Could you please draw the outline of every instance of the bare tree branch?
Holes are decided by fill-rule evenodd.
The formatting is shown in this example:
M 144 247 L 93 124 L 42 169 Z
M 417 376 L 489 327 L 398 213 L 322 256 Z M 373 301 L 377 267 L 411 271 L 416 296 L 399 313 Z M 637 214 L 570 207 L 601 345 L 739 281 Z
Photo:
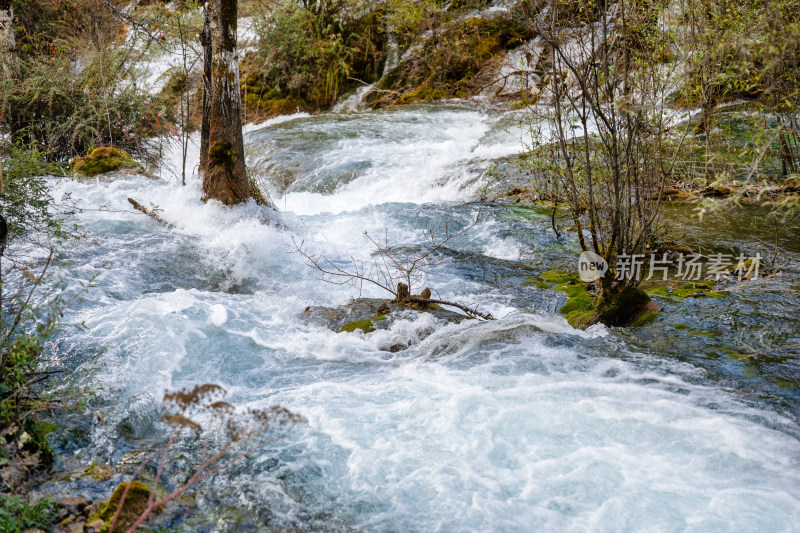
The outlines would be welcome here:
M 295 249 L 306 261 L 307 266 L 315 268 L 321 272 L 323 281 L 339 285 L 361 285 L 365 282 L 370 283 L 392 294 L 396 304 L 438 304 L 457 308 L 471 317 L 493 320 L 492 315 L 459 303 L 412 294 L 415 285 L 423 280 L 439 262 L 435 255 L 443 250 L 447 243 L 471 230 L 480 220 L 480 207 L 474 221 L 455 233 L 450 233 L 449 224 L 445 223 L 444 236 L 439 240 L 432 230 L 423 231 L 425 245 L 418 253 L 398 253 L 389 242 L 387 229 L 382 244 L 366 232 L 364 233 L 378 257 L 372 264 L 367 265 L 363 262 L 351 257 L 352 269 L 348 270 L 338 265 L 324 255 L 315 255 L 304 248 L 304 240 L 299 243 L 292 237 Z

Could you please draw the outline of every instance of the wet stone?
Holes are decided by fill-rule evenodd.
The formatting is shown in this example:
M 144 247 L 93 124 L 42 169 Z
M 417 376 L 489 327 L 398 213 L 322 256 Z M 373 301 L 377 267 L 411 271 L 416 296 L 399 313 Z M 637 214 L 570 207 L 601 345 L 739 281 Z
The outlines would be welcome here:
M 445 309 L 437 305 L 404 305 L 395 303 L 389 300 L 366 298 L 355 299 L 344 305 L 335 308 L 319 306 L 310 306 L 299 315 L 305 324 L 322 326 L 337 332 L 359 330 L 367 333 L 380 329 L 389 329 L 399 318 L 408 318 L 410 313 L 429 313 L 444 323 L 458 323 L 471 318 L 463 314 Z M 380 347 L 385 351 L 395 352 L 407 349 L 408 345 L 401 343 L 396 343 L 389 346 Z M 426 327 L 421 338 L 430 335 L 434 330 Z

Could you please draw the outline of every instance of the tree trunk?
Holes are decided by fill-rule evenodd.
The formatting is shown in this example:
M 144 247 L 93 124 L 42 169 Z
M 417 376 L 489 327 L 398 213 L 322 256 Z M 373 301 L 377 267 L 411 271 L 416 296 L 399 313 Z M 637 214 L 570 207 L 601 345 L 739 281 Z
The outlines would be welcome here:
M 203 63 L 202 110 L 201 133 L 200 158 L 198 171 L 202 177 L 205 175 L 209 142 L 211 110 L 211 97 L 212 85 L 211 81 L 212 63 L 212 48 L 210 24 L 207 6 L 204 6 L 203 13 L 204 22 L 202 31 L 200 35 L 200 40 L 203 50 Z
M 14 35 L 13 22 L 13 9 L 11 0 L 0 0 L 0 61 L 3 77 L 10 77 L 17 66 L 16 48 Z
M 241 118 L 241 99 L 236 41 L 237 33 L 237 2 L 233 0 L 208 0 L 207 6 L 211 36 L 212 57 L 211 64 L 211 98 L 210 125 L 205 173 L 203 177 L 203 187 L 204 199 L 216 199 L 227 205 L 232 205 L 247 201 L 248 197 L 248 183 L 246 173 Z

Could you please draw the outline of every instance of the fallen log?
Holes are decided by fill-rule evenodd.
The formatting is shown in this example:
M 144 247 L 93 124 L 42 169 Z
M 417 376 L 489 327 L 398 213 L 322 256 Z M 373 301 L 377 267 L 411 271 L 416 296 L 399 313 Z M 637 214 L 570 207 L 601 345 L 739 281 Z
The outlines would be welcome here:
M 147 209 L 146 207 L 131 198 L 127 198 L 128 202 L 137 210 L 151 217 L 157 221 L 161 223 L 170 227 L 175 227 L 171 223 L 160 217 L 155 211 Z

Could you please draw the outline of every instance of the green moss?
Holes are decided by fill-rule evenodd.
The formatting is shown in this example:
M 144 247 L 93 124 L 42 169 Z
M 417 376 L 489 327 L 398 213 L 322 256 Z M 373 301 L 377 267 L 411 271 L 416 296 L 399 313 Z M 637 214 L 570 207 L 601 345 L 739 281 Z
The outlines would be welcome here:
M 116 529 L 123 530 L 127 529 L 142 513 L 147 508 L 149 498 L 151 493 L 149 488 L 144 483 L 137 481 L 129 482 L 130 486 L 118 518 Z M 117 510 L 123 493 L 128 483 L 121 483 L 115 489 L 110 499 L 97 516 L 106 523 L 106 532 Z
M 646 325 L 656 320 L 660 314 L 659 312 L 656 311 L 644 313 L 636 319 L 635 319 L 631 325 L 631 327 L 638 327 Z
M 75 173 L 88 177 L 92 177 L 101 174 L 123 169 L 142 169 L 141 165 L 133 160 L 129 154 L 123 150 L 111 147 L 102 147 L 94 149 L 88 156 L 74 158 L 70 163 L 70 170 Z
M 543 282 L 548 283 L 552 286 L 564 284 L 568 285 L 576 283 L 580 280 L 574 275 L 564 271 L 554 270 L 550 270 L 539 274 L 538 278 Z
M 690 297 L 696 298 L 705 297 L 717 298 L 727 295 L 727 292 L 714 290 L 714 285 L 708 281 L 688 283 L 681 286 L 672 288 L 667 286 L 658 286 L 647 290 L 647 293 L 652 296 L 658 296 L 678 301 L 682 301 Z
M 672 327 L 677 330 L 686 330 L 691 328 L 688 325 L 684 324 L 677 324 Z
M 340 330 L 340 332 L 353 332 L 356 330 L 360 330 L 365 333 L 375 331 L 374 322 L 384 320 L 389 316 L 387 314 L 368 319 L 358 320 L 347 323 Z
M 209 162 L 213 165 L 222 166 L 228 173 L 233 172 L 235 164 L 235 155 L 231 144 L 226 141 L 217 141 L 210 146 L 208 152 Z
M 564 271 L 556 270 L 542 272 L 536 278 L 523 282 L 528 285 L 534 285 L 540 288 L 546 288 L 558 290 L 566 294 L 568 298 L 564 305 L 560 308 L 560 312 L 574 328 L 584 328 L 594 322 L 596 314 L 596 299 L 581 280 L 575 275 Z

